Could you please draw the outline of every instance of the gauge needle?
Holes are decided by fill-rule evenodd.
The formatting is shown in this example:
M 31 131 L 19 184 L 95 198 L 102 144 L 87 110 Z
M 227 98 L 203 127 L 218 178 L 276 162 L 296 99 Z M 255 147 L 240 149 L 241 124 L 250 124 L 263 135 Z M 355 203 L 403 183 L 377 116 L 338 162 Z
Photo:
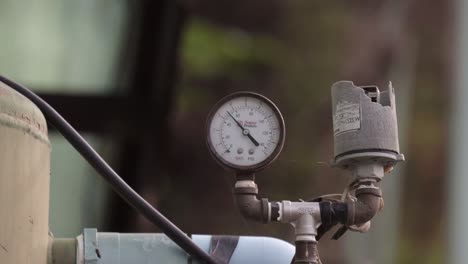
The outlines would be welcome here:
M 227 112 L 235 122 L 242 130 L 243 135 L 247 136 L 252 142 L 255 146 L 259 146 L 260 145 L 256 139 L 254 138 L 253 138 L 248 129 L 245 129 L 234 117 L 228 110 Z

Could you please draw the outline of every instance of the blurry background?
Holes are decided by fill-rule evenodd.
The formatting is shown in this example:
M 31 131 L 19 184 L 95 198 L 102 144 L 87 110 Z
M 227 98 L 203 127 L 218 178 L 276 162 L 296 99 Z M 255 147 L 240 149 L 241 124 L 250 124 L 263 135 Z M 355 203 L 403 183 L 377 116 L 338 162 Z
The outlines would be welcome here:
M 190 0 L 175 1 L 81 0 L 0 0 L 0 73 L 33 88 L 62 113 L 105 157 L 126 180 L 163 213 L 188 233 L 258 235 L 273 236 L 293 242 L 292 228 L 280 225 L 263 225 L 246 222 L 235 208 L 231 193 L 234 176 L 220 168 L 211 158 L 205 145 L 205 118 L 211 106 L 223 96 L 235 91 L 248 90 L 261 93 L 273 100 L 283 113 L 287 128 L 286 146 L 279 159 L 269 168 L 257 176 L 261 195 L 274 200 L 308 198 L 327 193 L 340 193 L 347 184 L 345 174 L 325 164 L 333 157 L 330 87 L 333 82 L 344 79 L 351 80 L 357 85 L 376 84 L 384 91 L 390 79 L 396 89 L 401 148 L 408 161 L 383 180 L 385 209 L 376 219 L 369 234 L 348 233 L 339 241 L 329 241 L 330 234 L 319 243 L 323 263 L 445 263 L 449 253 L 449 200 L 449 158 L 451 150 L 452 103 L 456 97 L 457 32 L 463 30 L 455 18 L 464 16 L 462 11 L 455 12 L 455 0 L 410 0 L 340 1 L 270 0 L 266 1 Z M 83 227 L 96 227 L 103 231 L 130 232 L 158 232 L 156 228 L 137 215 L 116 196 L 59 134 L 51 128 L 52 164 L 50 227 L 56 237 L 72 237 L 81 233 Z

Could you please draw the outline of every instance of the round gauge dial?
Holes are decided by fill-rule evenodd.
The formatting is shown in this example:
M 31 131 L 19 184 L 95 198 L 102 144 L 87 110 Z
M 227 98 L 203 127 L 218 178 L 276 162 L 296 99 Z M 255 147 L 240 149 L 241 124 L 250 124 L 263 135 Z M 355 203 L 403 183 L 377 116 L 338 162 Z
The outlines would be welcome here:
M 285 132 L 285 127 L 283 118 L 277 107 L 268 99 L 262 95 L 250 92 L 239 92 L 227 96 L 220 100 L 213 108 L 208 116 L 207 127 L 207 142 L 210 150 L 214 158 L 224 166 L 239 171 L 257 171 L 263 168 L 272 162 L 279 154 L 284 144 Z

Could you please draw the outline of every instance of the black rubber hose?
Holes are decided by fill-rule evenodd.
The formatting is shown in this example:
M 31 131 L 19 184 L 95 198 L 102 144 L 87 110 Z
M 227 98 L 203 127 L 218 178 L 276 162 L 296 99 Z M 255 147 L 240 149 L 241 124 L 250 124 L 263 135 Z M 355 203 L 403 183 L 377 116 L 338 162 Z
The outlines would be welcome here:
M 191 239 L 169 220 L 156 209 L 152 206 L 126 183 L 104 160 L 86 141 L 55 109 L 29 89 L 0 75 L 0 81 L 9 86 L 32 101 L 43 113 L 48 122 L 56 128 L 82 156 L 107 182 L 113 189 L 122 198 L 137 211 L 158 227 L 179 246 L 189 254 L 201 261 L 211 264 L 216 264 L 216 262 L 210 255 L 195 244 Z

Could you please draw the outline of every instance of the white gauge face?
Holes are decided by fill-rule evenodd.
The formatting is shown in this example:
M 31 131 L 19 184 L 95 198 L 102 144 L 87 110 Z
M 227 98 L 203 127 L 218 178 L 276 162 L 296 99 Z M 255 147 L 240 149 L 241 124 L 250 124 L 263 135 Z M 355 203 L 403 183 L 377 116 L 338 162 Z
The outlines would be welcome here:
M 280 113 L 274 104 L 263 96 L 257 94 L 245 92 L 241 92 L 229 96 L 222 99 L 212 111 L 208 125 L 208 144 L 215 157 L 223 164 L 235 169 L 255 170 L 265 166 L 273 160 L 279 153 L 282 147 L 284 140 L 284 123 Z

